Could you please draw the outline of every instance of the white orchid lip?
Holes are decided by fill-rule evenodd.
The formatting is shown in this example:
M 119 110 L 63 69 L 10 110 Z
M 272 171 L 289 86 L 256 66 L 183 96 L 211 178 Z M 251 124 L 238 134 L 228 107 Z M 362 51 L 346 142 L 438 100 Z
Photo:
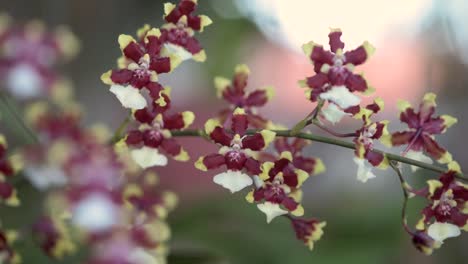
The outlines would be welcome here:
M 125 86 L 119 85 L 112 85 L 109 91 L 116 95 L 117 99 L 119 100 L 123 107 L 137 110 L 145 108 L 147 106 L 147 102 L 145 98 L 140 92 L 138 89 L 130 85 Z
M 137 149 L 132 150 L 131 149 L 130 154 L 133 160 L 140 166 L 144 169 L 149 168 L 155 166 L 166 166 L 168 162 L 168 161 L 167 157 L 159 153 L 158 149 L 145 146 L 144 147 Z
M 459 227 L 453 224 L 449 223 L 445 223 L 435 222 L 428 227 L 428 235 L 434 240 L 439 242 L 443 242 L 445 239 L 460 236 L 461 232 Z
M 333 86 L 330 90 L 324 93 L 320 94 L 320 98 L 324 100 L 327 100 L 334 103 L 338 106 L 343 109 L 346 109 L 350 107 L 355 106 L 360 104 L 361 100 L 358 96 L 355 95 L 351 92 L 349 90 L 346 86 Z
M 321 111 L 322 114 L 325 119 L 334 125 L 335 124 L 341 121 L 342 118 L 348 114 L 346 113 L 342 110 L 335 104 L 334 103 L 330 103 L 327 107 Z
M 193 56 L 193 54 L 186 50 L 184 47 L 180 46 L 170 43 L 165 43 L 163 46 L 162 53 L 160 53 L 164 56 L 168 56 L 175 55 L 183 61 L 191 59 Z
M 376 176 L 372 171 L 373 167 L 367 160 L 355 157 L 354 160 L 358 167 L 357 175 L 357 179 L 362 182 L 365 183 L 370 179 L 375 178 Z
M 284 215 L 288 213 L 288 211 L 281 209 L 279 204 L 269 202 L 265 202 L 265 203 L 257 205 L 258 209 L 264 213 L 266 215 L 267 219 L 267 223 L 269 223 L 275 218 L 279 216 Z
M 251 177 L 246 174 L 239 171 L 228 170 L 228 171 L 218 174 L 214 176 L 213 181 L 217 184 L 229 190 L 233 193 L 237 192 L 243 189 L 248 186 L 252 185 L 253 181 Z

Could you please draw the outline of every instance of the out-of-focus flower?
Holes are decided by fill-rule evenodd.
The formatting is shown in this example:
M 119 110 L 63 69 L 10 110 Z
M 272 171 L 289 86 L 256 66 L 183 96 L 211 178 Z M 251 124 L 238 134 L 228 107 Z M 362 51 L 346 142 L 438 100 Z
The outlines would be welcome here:
M 315 242 L 321 238 L 323 234 L 323 229 L 326 225 L 326 222 L 321 222 L 316 219 L 306 219 L 296 218 L 290 217 L 291 223 L 294 230 L 296 234 L 297 239 L 303 241 L 305 245 L 309 247 L 310 250 L 312 250 Z
M 21 259 L 19 254 L 14 251 L 14 250 L 12 246 L 17 237 L 17 232 L 11 230 L 7 231 L 0 229 L 0 263 L 11 264 L 16 264 L 21 263 Z
M 246 132 L 249 124 L 247 116 L 242 108 L 237 108 L 232 115 L 231 128 L 232 132 L 228 130 L 219 123 L 219 120 L 213 119 L 208 120 L 205 125 L 205 131 L 212 141 L 222 146 L 217 154 L 212 154 L 199 158 L 195 165 L 200 170 L 205 171 L 226 165 L 227 171 L 216 175 L 214 178 L 214 182 L 228 189 L 233 193 L 239 191 L 253 183 L 252 178 L 248 175 L 259 175 L 261 170 L 259 161 L 255 158 L 256 152 L 264 149 L 271 143 L 275 136 L 274 132 L 267 130 L 263 130 L 252 135 L 247 135 Z
M 246 91 L 250 71 L 247 65 L 237 65 L 235 69 L 235 73 L 232 79 L 232 81 L 223 77 L 216 77 L 214 80 L 214 84 L 217 92 L 217 96 L 224 99 L 230 106 L 220 112 L 220 122 L 223 123 L 229 122 L 232 117 L 233 110 L 237 108 L 242 108 L 245 110 L 250 126 L 257 128 L 267 128 L 270 126 L 269 121 L 257 113 L 257 108 L 265 105 L 269 101 L 270 101 L 274 94 L 273 88 L 268 86 L 263 88 L 257 89 L 250 92 Z
M 4 86 L 13 95 L 20 99 L 27 99 L 50 95 L 54 97 L 61 95 L 67 94 L 69 89 L 67 82 L 60 78 L 55 68 L 58 63 L 71 59 L 76 55 L 79 49 L 79 45 L 75 36 L 65 27 L 59 27 L 53 32 L 46 31 L 45 27 L 41 22 L 35 21 L 26 24 L 22 26 L 10 25 L 6 23 L 7 19 L 0 15 L 0 75 L 4 81 Z
M 41 247 L 44 252 L 51 257 L 61 259 L 66 255 L 72 254 L 76 251 L 76 247 L 71 239 L 68 228 L 65 224 L 64 220 L 62 220 L 60 216 L 55 216 L 53 217 L 43 217 L 37 220 L 34 224 L 32 228 L 34 236 L 37 242 Z
M 415 152 L 425 152 L 441 163 L 448 163 L 452 161 L 452 157 L 450 153 L 438 144 L 434 139 L 435 135 L 442 134 L 449 128 L 457 122 L 457 119 L 448 115 L 434 116 L 436 104 L 436 95 L 432 93 L 429 93 L 425 95 L 418 112 L 406 101 L 400 101 L 398 105 L 400 112 L 400 120 L 408 125 L 408 129 L 404 131 L 396 132 L 387 137 L 382 138 L 383 143 L 390 146 L 396 146 L 407 145 L 407 151 L 411 150 Z M 421 155 L 419 159 L 424 159 Z
M 19 206 L 20 202 L 17 196 L 17 192 L 13 186 L 7 180 L 15 175 L 20 165 L 18 162 L 12 162 L 11 158 L 7 157 L 7 143 L 4 136 L 0 134 L 0 202 L 4 202 L 6 204 L 10 206 Z

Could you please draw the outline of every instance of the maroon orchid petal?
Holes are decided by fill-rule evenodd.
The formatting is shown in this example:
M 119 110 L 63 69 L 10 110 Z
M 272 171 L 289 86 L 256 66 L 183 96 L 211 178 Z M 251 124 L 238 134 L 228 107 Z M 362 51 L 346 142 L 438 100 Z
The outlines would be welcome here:
M 150 65 L 149 69 L 155 71 L 159 74 L 163 73 L 167 73 L 171 71 L 171 62 L 169 57 L 165 57 L 161 58 L 155 58 L 151 59 Z
M 150 97 L 154 100 L 156 100 L 160 98 L 160 94 L 161 92 L 164 88 L 162 85 L 156 82 L 151 82 L 146 85 L 146 89 L 149 91 Z
M 364 46 L 362 45 L 357 48 L 353 50 L 345 52 L 344 55 L 345 59 L 345 63 L 349 63 L 355 65 L 355 66 L 363 64 L 368 58 L 368 55 Z
M 146 37 L 148 41 L 145 47 L 147 52 L 151 57 L 160 55 L 160 53 L 162 46 L 163 43 L 161 42 L 159 38 L 153 35 L 151 35 Z
M 345 45 L 341 40 L 342 32 L 340 31 L 333 31 L 328 35 L 329 39 L 329 44 L 332 52 L 335 53 L 336 53 L 338 49 L 339 49 L 343 50 Z
M 313 88 L 321 88 L 330 81 L 327 74 L 321 73 L 317 73 L 317 74 L 311 77 L 307 78 L 307 83 L 308 87 Z
M 393 134 L 391 139 L 393 147 L 394 146 L 398 146 L 406 144 L 409 144 L 416 133 L 411 131 L 405 131 L 403 132 L 397 132 Z
M 360 75 L 354 74 L 350 74 L 346 79 L 345 83 L 346 87 L 348 87 L 350 91 L 354 91 L 365 92 L 368 88 L 366 80 Z
M 284 198 L 281 203 L 287 210 L 291 212 L 297 209 L 298 205 L 298 204 L 295 200 L 291 198 L 286 196 Z
M 283 169 L 284 184 L 285 184 L 291 187 L 297 187 L 299 183 L 298 175 L 297 174 L 290 166 L 287 167 Z
M 420 122 L 419 115 L 415 113 L 414 109 L 410 108 L 408 108 L 408 109 L 400 114 L 400 120 L 408 125 L 409 128 L 417 129 L 420 125 Z
M 238 114 L 234 113 L 232 120 L 231 128 L 232 130 L 235 134 L 244 135 L 247 129 L 248 125 L 248 123 L 247 118 L 245 114 Z
M 266 90 L 257 90 L 251 93 L 250 93 L 246 99 L 246 105 L 251 107 L 254 106 L 258 107 L 261 106 L 265 105 L 268 101 L 268 97 L 267 92 Z
M 368 151 L 365 155 L 365 157 L 369 162 L 371 164 L 374 166 L 379 166 L 382 162 L 384 160 L 384 156 L 383 154 L 372 151 Z
M 422 138 L 424 143 L 424 147 L 425 151 L 429 154 L 434 158 L 438 160 L 442 158 L 447 152 L 444 148 L 439 145 L 434 139 L 427 135 L 423 135 Z
M 431 135 L 438 134 L 442 134 L 446 128 L 445 123 L 445 122 L 442 118 L 438 117 L 436 118 L 432 118 L 430 119 L 422 126 L 424 131 L 429 134 L 433 134 Z
M 125 69 L 121 69 L 123 70 L 113 70 L 110 77 L 113 83 L 120 84 L 126 84 L 130 83 L 130 82 L 133 77 L 133 72 L 129 70 Z
M 316 73 L 319 73 L 323 64 L 326 64 L 333 65 L 333 57 L 334 57 L 332 53 L 328 51 L 325 51 L 323 47 L 321 46 L 315 46 L 312 51 L 310 58 L 314 63 L 315 64 L 315 68 L 314 69 Z
M 211 132 L 210 137 L 215 143 L 218 143 L 225 146 L 230 146 L 233 138 L 231 135 L 227 134 L 225 130 L 222 128 L 218 126 Z
M 188 37 L 186 40 L 186 45 L 183 46 L 190 52 L 190 53 L 195 54 L 199 53 L 202 49 L 202 47 L 197 39 L 196 39 L 192 37 Z
M 172 138 L 168 138 L 170 139 L 164 139 L 161 144 L 161 148 L 169 154 L 173 156 L 176 156 L 180 154 L 182 150 L 182 148 L 178 142 L 174 139 Z
M 217 168 L 225 164 L 225 159 L 224 155 L 218 154 L 210 154 L 212 155 L 208 155 L 203 158 L 203 163 L 208 170 Z
M 169 129 L 181 129 L 185 127 L 185 125 L 182 113 L 175 113 L 177 114 L 166 115 L 165 114 L 163 118 L 164 122 L 164 128 Z
M 259 133 L 255 133 L 254 135 L 250 135 L 246 136 L 242 139 L 242 144 L 243 148 L 245 148 L 250 149 L 254 151 L 258 151 L 262 150 L 265 146 L 265 142 L 263 136 Z
M 254 175 L 259 175 L 262 171 L 261 172 L 261 167 L 260 162 L 253 158 L 249 157 L 246 161 L 244 166 L 247 171 Z
M 126 138 L 126 143 L 130 145 L 136 145 L 140 144 L 143 140 L 143 134 L 141 131 L 137 130 L 131 130 L 133 131 L 129 131 Z
M 259 115 L 248 113 L 247 118 L 249 125 L 250 125 L 255 128 L 266 128 L 268 123 L 268 120 Z
M 0 181 L 0 198 L 4 199 L 2 200 L 7 200 L 9 198 L 13 195 L 13 190 L 14 192 L 13 185 L 12 187 L 9 183 L 3 182 Z
M 295 159 L 294 157 L 293 163 L 296 168 L 301 169 L 309 173 L 310 175 L 313 171 L 314 172 L 317 161 L 317 160 L 313 158 L 301 157 L 296 157 Z
M 136 111 L 135 110 L 134 117 L 138 122 L 143 123 L 150 124 L 154 120 L 155 116 L 154 114 L 150 112 L 146 107 L 145 109 L 141 109 Z
M 139 63 L 140 60 L 142 56 L 143 58 L 144 52 L 140 45 L 135 42 L 130 42 L 123 50 L 124 56 L 132 60 L 137 63 Z

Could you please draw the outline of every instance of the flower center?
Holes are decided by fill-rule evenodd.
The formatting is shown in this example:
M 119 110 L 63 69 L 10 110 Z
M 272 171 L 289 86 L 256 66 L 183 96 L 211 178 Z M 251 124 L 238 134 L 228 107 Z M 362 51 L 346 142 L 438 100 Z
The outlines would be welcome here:
M 437 208 L 437 212 L 442 215 L 450 215 L 450 213 L 451 209 L 457 205 L 456 201 L 453 200 L 453 196 L 452 192 L 448 191 L 444 193 L 443 193 L 439 201 L 438 207 Z

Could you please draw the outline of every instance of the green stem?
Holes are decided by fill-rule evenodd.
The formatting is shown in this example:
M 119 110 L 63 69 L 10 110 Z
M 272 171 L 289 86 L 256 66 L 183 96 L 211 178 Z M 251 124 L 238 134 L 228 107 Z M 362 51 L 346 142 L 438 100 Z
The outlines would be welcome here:
M 342 140 L 318 135 L 310 133 L 304 133 L 292 134 L 291 130 L 274 130 L 277 136 L 286 137 L 293 137 L 300 138 L 312 141 L 319 142 L 331 145 L 339 146 L 345 148 L 355 150 L 355 145 L 354 143 Z M 439 173 L 443 173 L 448 172 L 446 168 L 435 165 L 422 162 L 391 153 L 376 149 L 374 149 L 374 153 L 379 153 L 385 155 L 389 161 L 394 161 L 403 163 L 411 165 L 435 172 Z M 178 137 L 185 137 L 189 136 L 202 137 L 206 134 L 201 130 L 185 130 L 183 131 L 172 131 L 172 135 Z M 468 181 L 468 178 L 465 177 L 463 173 L 458 173 L 456 176 L 458 179 Z M 258 131 L 255 130 L 248 130 L 246 134 L 252 134 Z
M 117 143 L 123 136 L 124 132 L 131 120 L 131 118 L 132 112 L 130 111 L 126 118 L 124 120 L 119 126 L 115 132 L 111 140 L 112 143 Z

